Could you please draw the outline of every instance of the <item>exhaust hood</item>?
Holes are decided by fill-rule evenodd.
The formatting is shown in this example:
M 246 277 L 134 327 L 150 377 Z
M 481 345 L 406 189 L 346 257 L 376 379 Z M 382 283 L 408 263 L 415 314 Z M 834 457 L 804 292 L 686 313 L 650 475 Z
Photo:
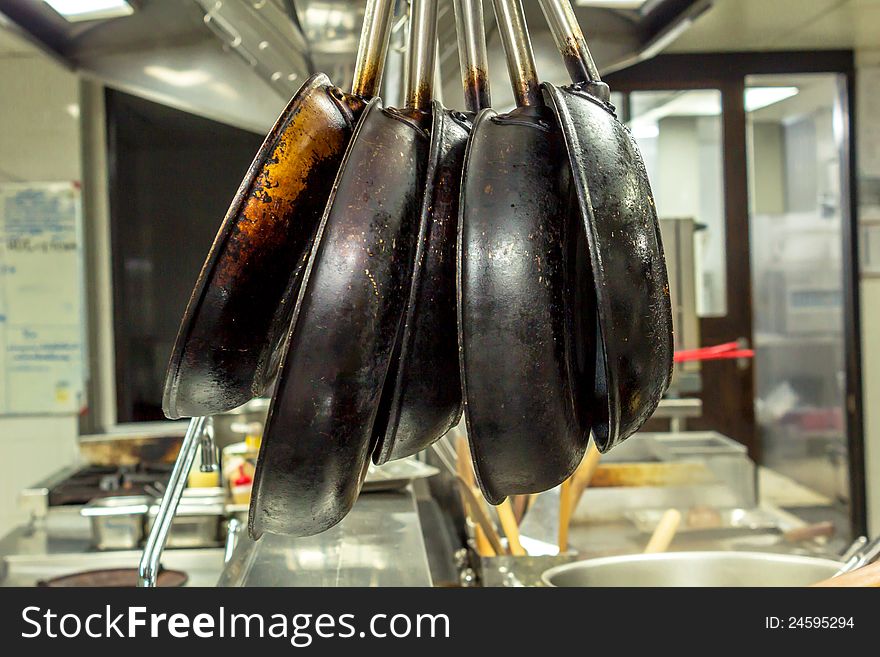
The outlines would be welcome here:
M 71 68 L 121 90 L 226 123 L 261 133 L 269 128 L 285 103 L 313 71 L 324 71 L 340 86 L 350 85 L 365 3 L 361 0 L 126 0 L 131 13 L 87 20 L 68 20 L 43 0 L 0 0 L 0 13 L 42 47 Z M 610 69 L 645 56 L 671 30 L 679 30 L 711 4 L 711 0 L 651 0 L 632 2 L 578 0 L 575 6 L 600 68 Z M 462 100 L 451 2 L 442 2 L 439 33 L 442 92 L 445 104 L 461 107 Z M 565 82 L 565 71 L 536 1 L 525 4 L 540 73 L 544 79 Z M 394 39 L 386 72 L 384 96 L 392 103 L 399 97 L 408 0 L 397 0 Z M 502 53 L 489 0 L 485 1 L 495 104 L 502 108 L 512 102 Z M 94 0 L 101 3 L 119 4 L 122 0 Z M 52 0 L 60 8 L 64 0 Z

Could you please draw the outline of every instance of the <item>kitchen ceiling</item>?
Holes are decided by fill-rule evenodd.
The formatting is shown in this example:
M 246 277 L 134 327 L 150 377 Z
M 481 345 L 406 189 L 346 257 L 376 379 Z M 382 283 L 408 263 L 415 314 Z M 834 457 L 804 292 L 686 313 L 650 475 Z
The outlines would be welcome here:
M 69 23 L 40 0 L 0 0 L 0 11 L 49 51 L 73 68 L 123 90 L 208 117 L 260 132 L 270 127 L 279 111 L 312 70 L 326 71 L 340 87 L 350 84 L 365 0 L 294 0 L 297 21 L 288 14 L 289 0 L 129 0 L 135 9 L 133 15 L 102 21 Z M 636 58 L 691 12 L 711 5 L 713 0 L 647 0 L 642 3 L 583 0 L 577 2 L 579 18 L 589 33 L 591 47 L 600 67 Z M 440 34 L 440 66 L 444 101 L 451 106 L 462 107 L 452 2 L 441 2 Z M 566 72 L 536 1 L 524 2 L 541 77 L 558 82 L 566 81 Z M 491 78 L 497 106 L 503 107 L 512 103 L 503 55 L 494 22 L 490 0 L 484 0 L 491 57 Z M 397 27 L 383 97 L 393 102 L 399 95 L 407 0 L 397 0 Z
M 696 20 L 693 26 L 670 46 L 666 52 L 698 52 L 788 50 L 880 48 L 880 0 L 716 0 L 712 7 Z
M 134 15 L 105 21 L 67 23 L 40 0 L 0 0 L 0 56 L 20 53 L 18 42 L 1 28 L 4 14 L 49 52 L 73 67 L 114 87 L 217 120 L 261 132 L 267 129 L 287 100 L 312 69 L 326 71 L 339 86 L 349 85 L 365 0 L 295 0 L 299 28 L 289 18 L 284 0 L 131 0 L 136 9 Z M 880 30 L 880 0 L 652 0 L 620 3 L 603 0 L 576 0 L 577 11 L 599 66 L 606 71 L 658 52 L 693 52 L 874 47 Z M 439 31 L 442 96 L 447 106 L 462 106 L 451 2 L 443 1 Z M 524 2 L 540 75 L 549 81 L 564 82 L 567 75 L 536 1 Z M 490 0 L 484 0 L 490 52 L 490 73 L 495 104 L 503 108 L 513 103 Z M 398 26 L 384 97 L 396 100 L 402 69 L 400 51 L 404 42 L 406 0 L 398 0 Z

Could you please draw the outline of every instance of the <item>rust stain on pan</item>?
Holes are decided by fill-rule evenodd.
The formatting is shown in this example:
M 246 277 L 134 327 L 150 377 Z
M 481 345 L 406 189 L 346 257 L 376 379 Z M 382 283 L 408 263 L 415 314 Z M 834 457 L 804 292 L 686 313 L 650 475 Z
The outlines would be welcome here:
M 293 115 L 263 167 L 256 178 L 246 199 L 229 244 L 229 257 L 223 258 L 218 269 L 217 283 L 225 287 L 236 284 L 240 266 L 265 253 L 267 247 L 274 244 L 277 249 L 288 241 L 298 204 L 317 176 L 327 174 L 322 165 L 329 160 L 337 161 L 351 136 L 325 120 L 326 110 L 318 104 L 305 104 Z
M 222 224 L 198 280 L 182 322 L 169 367 L 163 404 L 166 415 L 172 418 L 222 412 L 238 406 L 263 391 L 284 332 L 305 263 L 330 190 L 364 104 L 361 99 L 332 87 L 327 76 L 317 75 L 308 81 L 287 107 L 259 151 Z
M 489 106 L 490 90 L 487 71 L 479 67 L 472 67 L 465 73 L 464 84 L 465 107 L 484 107 Z
M 355 76 L 356 78 L 355 83 L 357 87 L 352 90 L 352 97 L 357 98 L 371 96 L 367 90 L 379 90 L 384 67 L 384 60 L 381 65 L 370 63 L 366 64 L 359 74 Z

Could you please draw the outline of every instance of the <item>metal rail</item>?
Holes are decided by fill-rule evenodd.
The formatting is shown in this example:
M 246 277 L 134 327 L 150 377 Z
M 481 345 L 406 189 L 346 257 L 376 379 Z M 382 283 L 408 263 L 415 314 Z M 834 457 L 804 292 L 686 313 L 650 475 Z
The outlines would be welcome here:
M 198 417 L 191 420 L 182 444 L 164 494 L 161 500 L 158 512 L 146 542 L 139 566 L 138 587 L 156 587 L 158 578 L 161 558 L 167 541 L 168 535 L 197 452 L 200 446 L 204 457 L 202 467 L 204 471 L 212 471 L 216 469 L 216 455 L 213 437 L 213 423 L 210 418 Z

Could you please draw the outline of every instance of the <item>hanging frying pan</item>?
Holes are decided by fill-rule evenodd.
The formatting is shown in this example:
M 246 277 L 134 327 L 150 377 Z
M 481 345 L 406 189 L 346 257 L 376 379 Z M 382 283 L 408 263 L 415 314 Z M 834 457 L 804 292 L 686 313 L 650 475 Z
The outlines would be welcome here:
M 394 0 L 368 0 L 353 86 L 350 95 L 333 86 L 327 76 L 318 74 L 310 78 L 290 101 L 259 150 L 226 215 L 198 279 L 184 315 L 168 367 L 162 408 L 169 418 L 206 415 L 229 411 L 263 392 L 273 375 L 273 356 L 283 340 L 302 273 L 335 176 L 366 103 L 378 90 L 388 45 Z
M 417 0 L 413 6 L 410 34 L 411 78 L 407 86 L 407 106 L 405 110 L 384 109 L 377 98 L 369 103 L 342 164 L 316 238 L 296 304 L 275 393 L 268 416 L 255 475 L 249 522 L 250 534 L 256 539 L 265 532 L 290 535 L 313 535 L 331 527 L 345 517 L 359 494 L 373 447 L 374 424 L 409 293 L 428 157 L 437 0 Z M 421 46 L 429 35 L 431 47 Z
M 455 283 L 457 229 L 462 169 L 472 116 L 491 104 L 487 81 L 486 49 L 482 5 L 478 0 L 454 0 L 466 103 L 471 117 L 446 109 L 436 100 L 433 105 L 430 152 L 411 289 L 394 368 L 389 373 L 381 417 L 384 423 L 377 432 L 378 444 L 372 458 L 378 464 L 412 455 L 431 445 L 458 423 L 463 409 L 458 360 Z
M 497 504 L 509 495 L 539 492 L 554 487 L 570 476 L 584 456 L 590 434 L 577 414 L 569 370 L 575 347 L 572 342 L 575 293 L 566 288 L 575 248 L 570 247 L 577 225 L 570 171 L 561 134 L 550 111 L 543 103 L 520 0 L 494 0 L 495 10 L 518 108 L 505 115 L 484 109 L 476 121 L 468 147 L 462 192 L 459 243 L 458 295 L 460 359 L 467 427 L 478 481 L 488 501 Z
M 580 374 L 585 383 L 595 378 L 593 434 L 598 447 L 603 453 L 637 431 L 655 410 L 670 381 L 673 363 L 672 319 L 667 274 L 655 206 L 648 177 L 638 146 L 627 129 L 618 121 L 610 104 L 608 86 L 602 83 L 569 0 L 539 0 L 574 83 L 562 88 L 549 84 L 542 85 L 564 134 L 586 232 L 596 289 L 599 345 L 597 363 Z M 596 331 L 587 326 L 586 335 L 590 340 Z

